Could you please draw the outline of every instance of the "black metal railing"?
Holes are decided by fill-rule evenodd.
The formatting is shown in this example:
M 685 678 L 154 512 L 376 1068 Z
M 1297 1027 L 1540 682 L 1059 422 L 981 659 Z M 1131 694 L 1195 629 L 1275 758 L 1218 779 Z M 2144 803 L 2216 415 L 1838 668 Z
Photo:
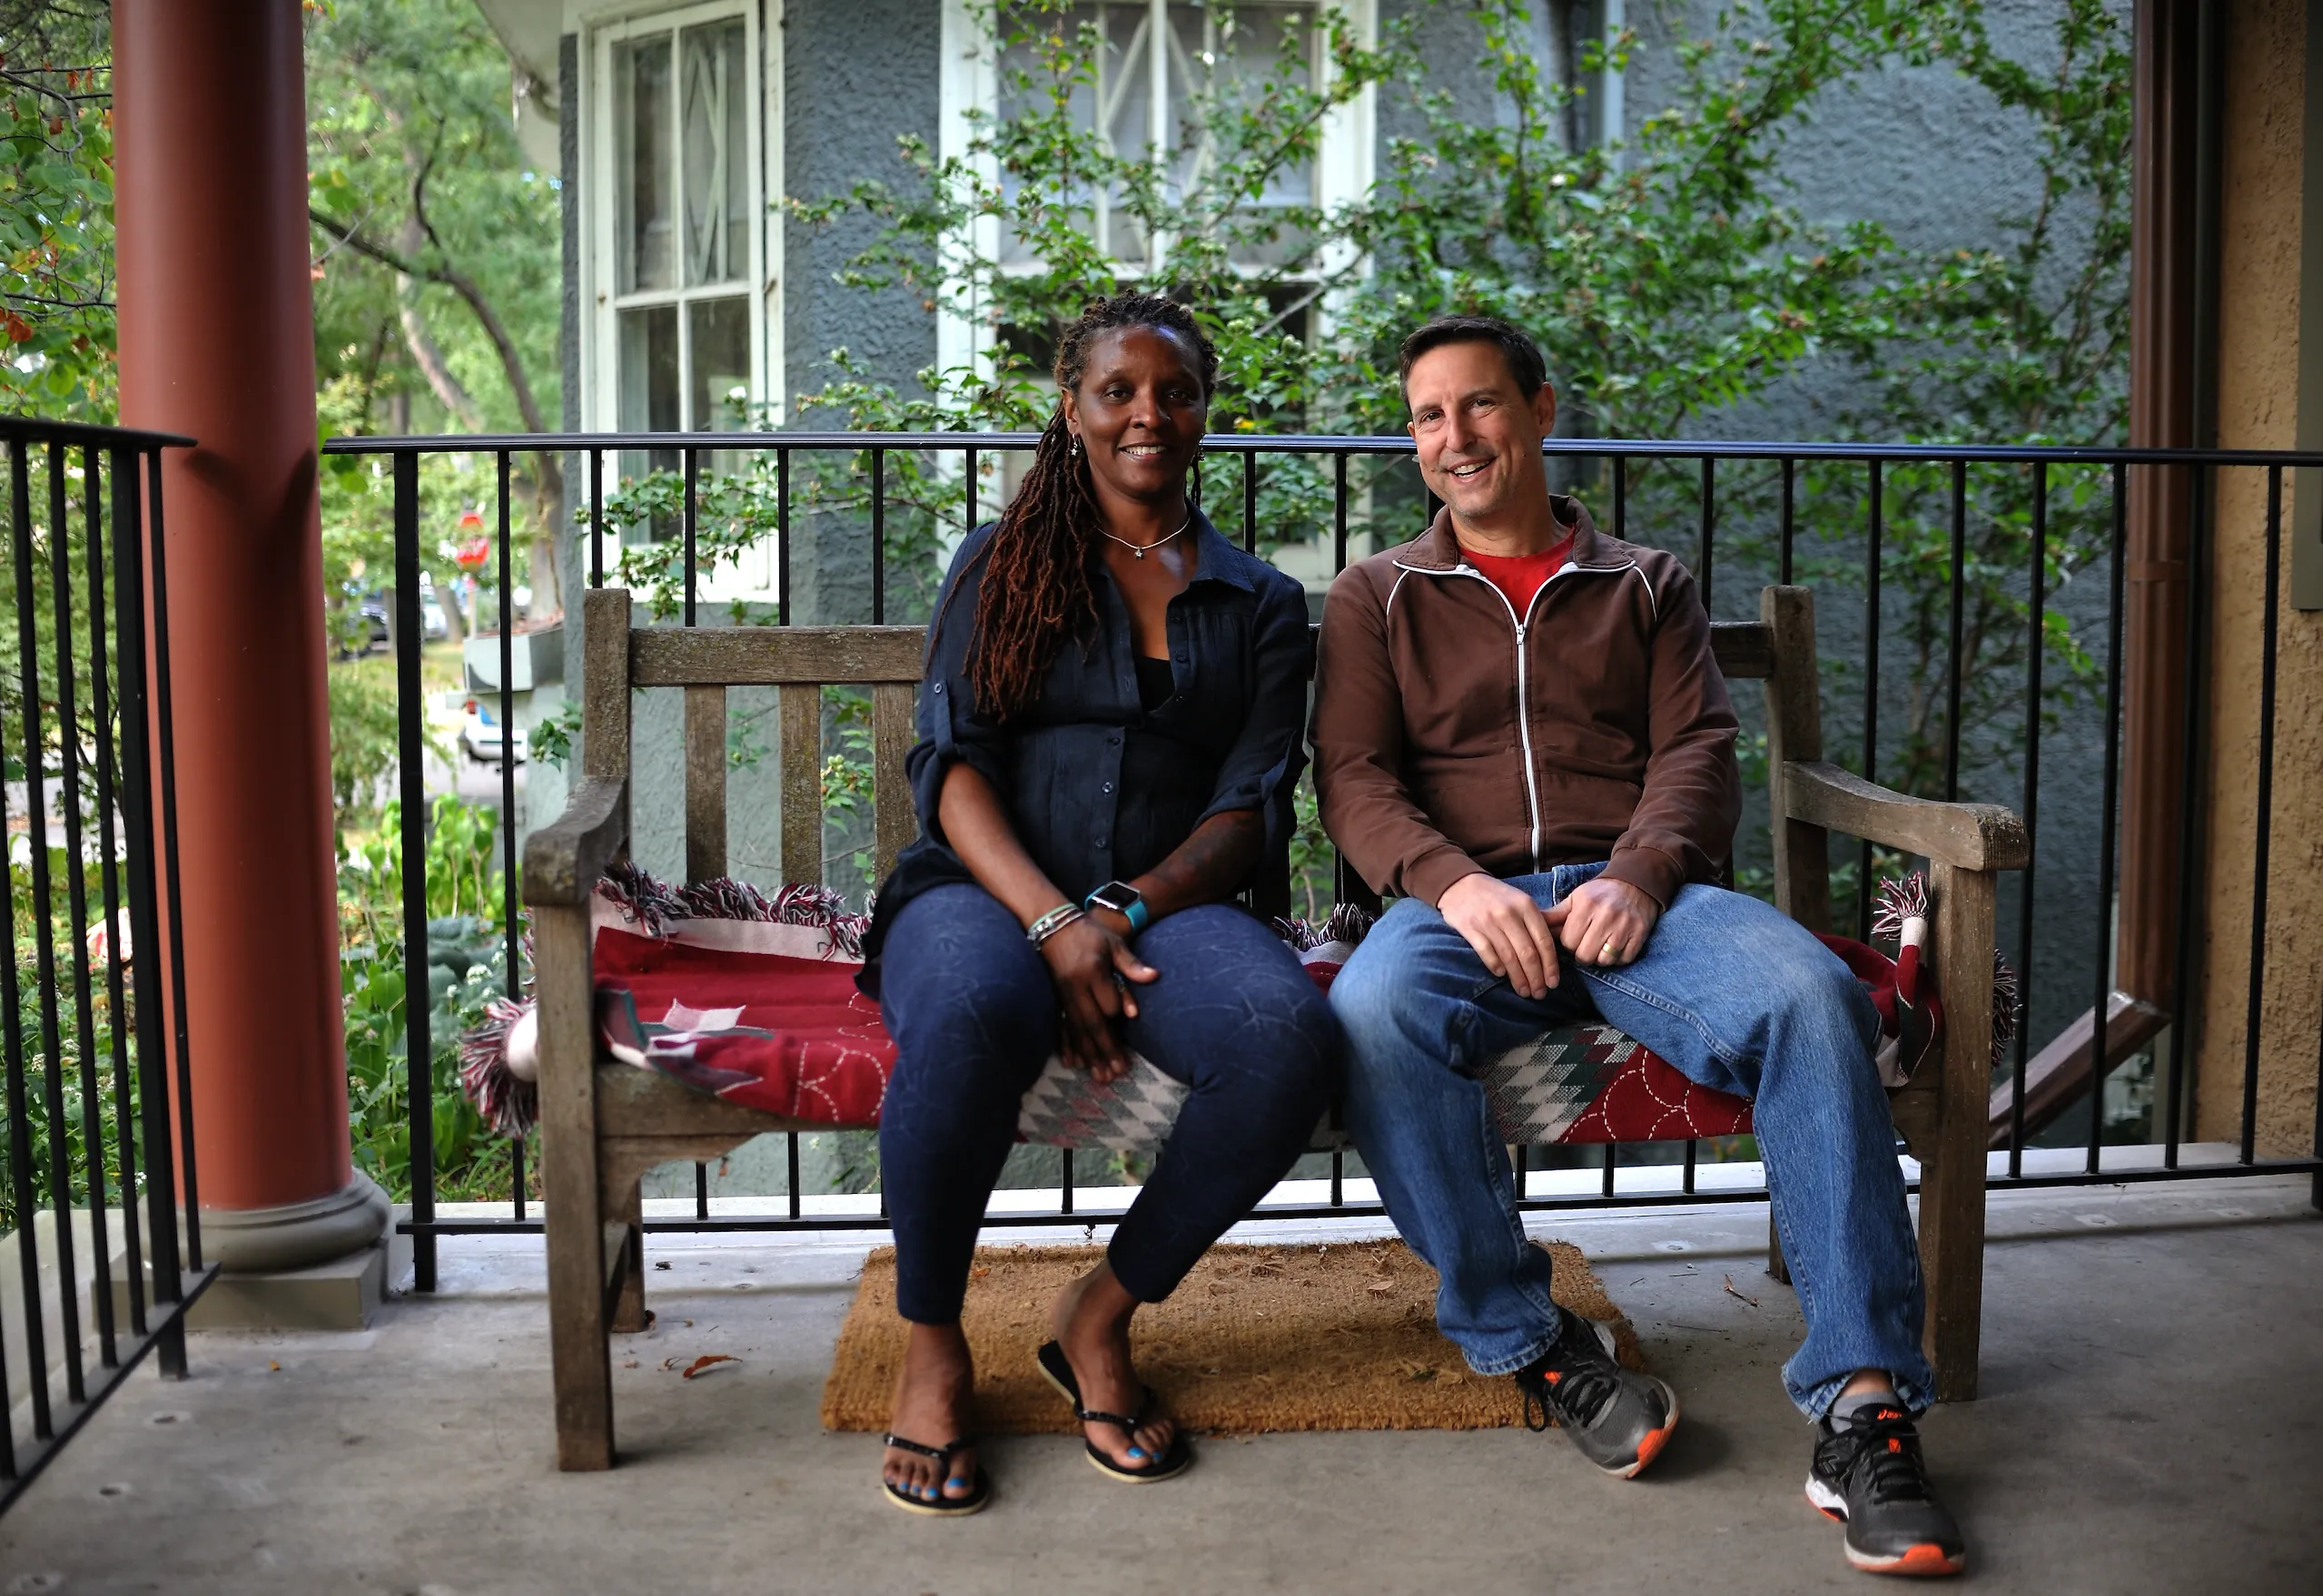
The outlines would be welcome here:
M 0 1509 L 5 1509 L 149 1351 L 168 1377 L 185 1374 L 184 1313 L 216 1272 L 202 1259 L 183 980 L 161 455 L 192 439 L 148 432 L 2 418 L 11 558 L 5 576 L 17 652 L 13 672 L 0 671 L 0 720 L 6 729 L 8 892 L 0 900 L 0 1039 L 5 1041 L 5 1249 L 15 1252 L 17 1312 L 0 1316 Z
M 2003 939 L 2032 1007 L 2000 1070 L 1993 1139 L 2007 1159 L 1994 1184 L 2046 1185 L 2310 1171 L 2323 1198 L 2323 1133 L 2289 1153 L 2259 1148 L 2261 1055 L 2269 1044 L 2304 1049 L 2323 1085 L 2323 989 L 2264 1037 L 2268 845 L 2272 818 L 2283 473 L 2323 458 L 2284 451 L 1557 439 L 1545 445 L 1553 471 L 1608 516 L 1614 536 L 1667 544 L 1686 557 L 1713 617 L 1754 617 L 1759 583 L 1802 581 L 1821 586 L 1827 741 L 1852 744 L 1858 772 L 1949 799 L 1970 796 L 2017 807 L 2033 838 L 2032 862 L 2003 890 Z M 2207 611 L 2217 482 L 2239 470 L 2265 479 L 2265 661 L 2253 819 L 2258 841 L 2239 1124 L 2228 1129 L 2206 1108 L 2199 1144 L 2183 1135 L 2193 1092 L 2186 1046 L 2206 978 L 2195 936 L 2182 937 L 2164 1022 L 2170 1060 L 2113 1057 L 2121 998 L 2113 973 L 2124 704 L 2124 583 L 2130 489 L 2138 473 L 2183 496 L 2191 619 L 2173 724 L 2186 747 L 2203 747 Z M 897 620 L 897 561 L 907 557 L 924 593 L 930 527 L 957 534 L 996 507 L 994 459 L 1033 449 L 1033 433 L 717 433 L 332 438 L 328 454 L 384 457 L 391 468 L 400 610 L 396 639 L 405 726 L 401 843 L 407 896 L 423 853 L 416 595 L 422 462 L 450 455 L 496 463 L 503 725 L 509 724 L 509 460 L 536 453 L 561 457 L 590 584 L 660 589 L 677 625 L 698 623 L 706 548 L 730 547 L 702 517 L 706 460 L 753 484 L 756 526 L 774 544 L 773 587 L 748 618 L 792 625 L 796 545 L 810 525 L 825 568 L 831 537 L 860 538 L 855 614 L 825 602 L 818 624 Z M 1433 511 L 1404 438 L 1225 435 L 1208 438 L 1195 480 L 1221 529 L 1254 551 L 1289 544 L 1318 581 L 1347 565 L 1355 538 L 1401 542 Z M 1517 1180 L 1526 1207 L 1642 1206 L 1764 1197 L 1764 1187 L 1702 1184 L 1705 1149 L 1691 1142 L 1646 1153 L 1592 1152 L 1600 1176 L 1588 1192 L 1537 1193 L 1532 1177 L 1577 1149 L 1519 1149 Z M 410 1046 L 411 1232 L 423 1290 L 432 1284 L 434 1236 L 531 1228 L 520 1157 L 505 1217 L 437 1217 L 429 1154 L 430 1037 L 415 1005 Z M 787 1213 L 714 1216 L 706 1171 L 697 1168 L 693 1215 L 651 1220 L 648 1230 L 883 1227 L 879 1215 L 805 1212 L 796 1136 L 787 1148 Z M 2179 926 L 2200 920 L 2207 767 L 2187 758 L 2176 828 Z M 622 478 L 608 492 L 606 454 L 647 450 L 683 464 L 661 499 Z M 2149 1070 L 2155 1108 L 2140 1124 L 2108 1123 L 2108 1079 Z M 1331 1155 L 1328 1202 L 1268 1206 L 1261 1214 L 1307 1218 L 1375 1210 L 1347 1200 L 1349 1159 Z M 1842 869 L 1855 935 L 1867 935 L 1876 856 L 1866 841 Z M 2028 1069 L 2077 1022 L 2093 1030 L 2081 1069 L 2029 1081 Z M 1084 1218 L 1066 1152 L 1056 1209 L 993 1215 L 994 1225 Z M 2022 673 L 2022 693 L 1994 689 L 1979 660 L 2002 622 L 2021 629 L 1997 654 Z M 1998 704 L 2015 704 L 2022 728 L 1972 742 L 1963 724 Z M 499 844 L 510 939 L 517 917 L 517 828 L 503 824 Z M 2061 1148 L 2059 1124 L 2085 1110 L 2086 1134 Z M 2043 785 L 2062 782 L 2070 802 L 2043 803 Z M 1637 1158 L 1665 1171 L 1621 1180 Z

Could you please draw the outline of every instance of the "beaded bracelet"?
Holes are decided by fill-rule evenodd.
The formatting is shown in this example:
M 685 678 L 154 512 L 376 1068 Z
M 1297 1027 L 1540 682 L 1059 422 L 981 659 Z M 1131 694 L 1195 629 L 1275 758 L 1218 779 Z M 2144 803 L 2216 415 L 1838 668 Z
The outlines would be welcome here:
M 1031 945 L 1038 949 L 1052 936 L 1073 921 L 1084 917 L 1084 911 L 1079 906 L 1067 902 L 1059 905 L 1037 918 L 1026 930 L 1025 936 Z

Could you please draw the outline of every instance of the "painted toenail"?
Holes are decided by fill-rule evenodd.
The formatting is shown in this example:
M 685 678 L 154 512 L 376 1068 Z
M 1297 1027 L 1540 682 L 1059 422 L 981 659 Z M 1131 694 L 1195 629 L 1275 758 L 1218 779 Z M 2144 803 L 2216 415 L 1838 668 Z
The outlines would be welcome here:
M 954 1476 L 946 1482 L 948 1487 L 964 1489 L 970 1484 L 970 1481 L 963 1477 Z
M 1132 1460 L 1142 1460 L 1147 1455 L 1142 1448 L 1132 1447 L 1127 1453 L 1127 1457 Z

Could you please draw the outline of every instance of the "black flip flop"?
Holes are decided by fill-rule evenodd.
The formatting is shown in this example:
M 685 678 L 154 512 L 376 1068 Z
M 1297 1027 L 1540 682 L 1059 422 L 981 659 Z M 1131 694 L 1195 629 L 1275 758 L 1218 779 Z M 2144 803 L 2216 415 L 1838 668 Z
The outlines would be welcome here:
M 1037 1354 L 1037 1363 L 1045 1378 L 1072 1404 L 1076 1419 L 1083 1423 L 1102 1423 L 1115 1425 L 1132 1437 L 1152 1410 L 1155 1398 L 1151 1387 L 1142 1387 L 1138 1413 L 1127 1416 L 1085 1408 L 1082 1404 L 1076 1377 L 1058 1342 L 1043 1343 Z M 1111 1478 L 1131 1483 L 1154 1483 L 1183 1473 L 1195 1459 L 1183 1430 L 1174 1430 L 1170 1445 L 1162 1456 L 1140 1468 L 1124 1467 L 1092 1442 L 1083 1442 L 1092 1464 Z
M 979 1462 L 971 1493 L 963 1498 L 944 1495 L 941 1485 L 934 1501 L 915 1496 L 882 1479 L 883 1495 L 894 1505 L 904 1511 L 926 1516 L 966 1516 L 980 1512 L 989 1503 L 993 1493 L 989 1477 Z M 941 1447 L 933 1447 L 891 1433 L 885 1435 L 882 1443 L 947 1463 L 954 1453 L 974 1443 L 974 1437 L 961 1437 Z

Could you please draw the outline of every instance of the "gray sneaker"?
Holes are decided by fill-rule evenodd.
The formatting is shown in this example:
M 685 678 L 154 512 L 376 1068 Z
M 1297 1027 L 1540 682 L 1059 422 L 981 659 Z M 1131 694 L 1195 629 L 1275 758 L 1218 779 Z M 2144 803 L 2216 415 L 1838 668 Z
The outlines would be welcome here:
M 1868 1571 L 1908 1575 L 1950 1575 L 1961 1572 L 1965 1563 L 1964 1540 L 1955 1521 L 1934 1497 L 1926 1476 L 1915 1425 L 1902 1407 L 1881 1404 L 1860 1408 L 1848 1422 L 1821 1421 L 1805 1493 L 1812 1506 L 1846 1525 L 1845 1552 L 1851 1565 Z
M 1589 1461 L 1605 1472 L 1625 1479 L 1636 1476 L 1662 1451 L 1676 1424 L 1680 1408 L 1674 1389 L 1658 1378 L 1625 1370 L 1614 1359 L 1609 1331 L 1568 1311 L 1557 1345 L 1513 1376 L 1523 1395 L 1527 1426 L 1538 1433 L 1553 1422 L 1565 1430 Z

